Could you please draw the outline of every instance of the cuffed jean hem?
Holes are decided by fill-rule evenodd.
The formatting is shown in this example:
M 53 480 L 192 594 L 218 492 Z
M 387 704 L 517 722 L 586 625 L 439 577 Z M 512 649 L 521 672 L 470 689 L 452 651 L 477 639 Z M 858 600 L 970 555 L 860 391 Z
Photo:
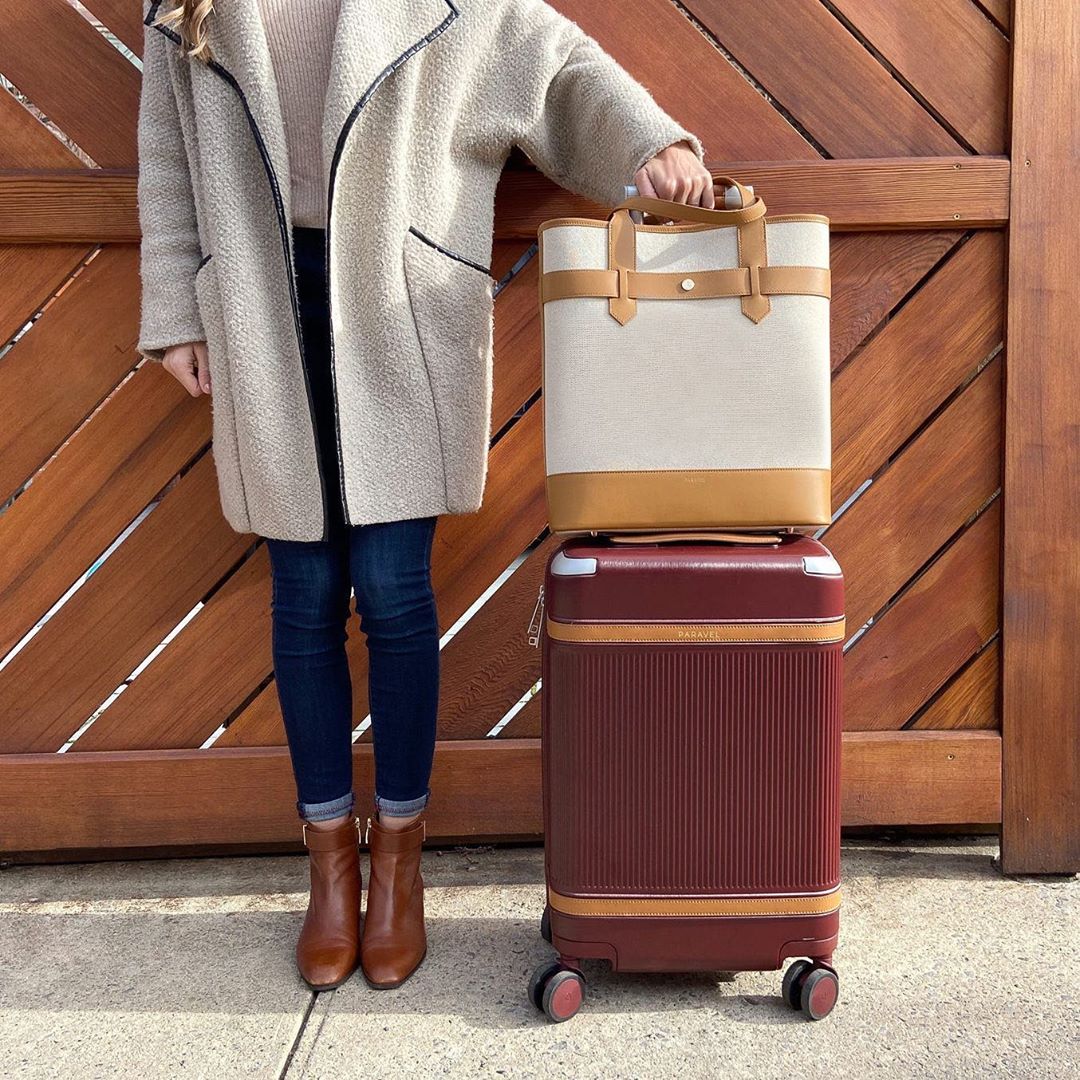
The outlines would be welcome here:
M 323 821 L 349 814 L 353 809 L 355 801 L 354 793 L 350 791 L 349 793 L 336 799 L 324 802 L 306 804 L 302 802 L 297 802 L 297 809 L 301 818 L 308 821 Z
M 425 809 L 430 799 L 430 789 L 423 795 L 414 799 L 401 801 L 384 799 L 376 793 L 374 800 L 375 806 L 380 816 L 395 817 L 407 817 L 415 815 Z

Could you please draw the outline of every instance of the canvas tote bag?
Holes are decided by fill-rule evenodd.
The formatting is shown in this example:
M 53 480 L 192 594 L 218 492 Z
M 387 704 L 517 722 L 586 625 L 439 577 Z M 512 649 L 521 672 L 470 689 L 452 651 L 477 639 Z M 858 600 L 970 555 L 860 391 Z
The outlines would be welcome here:
M 696 529 L 810 529 L 830 522 L 830 306 L 829 219 L 816 213 L 767 216 L 762 197 L 728 177 L 715 178 L 735 195 L 733 208 L 713 210 L 644 197 L 629 198 L 614 208 L 608 220 L 558 217 L 539 226 L 545 467 L 550 528 L 556 533 L 631 532 Z M 630 212 L 637 210 L 673 224 L 638 223 Z

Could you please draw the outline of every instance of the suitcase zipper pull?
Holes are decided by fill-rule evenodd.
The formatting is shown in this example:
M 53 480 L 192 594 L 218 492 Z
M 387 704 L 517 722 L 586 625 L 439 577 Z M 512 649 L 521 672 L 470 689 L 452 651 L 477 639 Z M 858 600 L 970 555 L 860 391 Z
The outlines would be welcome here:
M 544 586 L 542 583 L 539 588 L 538 597 L 530 621 L 528 628 L 528 642 L 530 646 L 538 646 L 540 641 L 544 602 Z

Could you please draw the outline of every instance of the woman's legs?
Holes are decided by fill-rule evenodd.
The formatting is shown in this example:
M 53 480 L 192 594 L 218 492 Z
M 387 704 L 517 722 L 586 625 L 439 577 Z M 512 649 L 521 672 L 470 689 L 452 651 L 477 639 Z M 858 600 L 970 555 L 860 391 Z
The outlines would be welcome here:
M 272 572 L 272 649 L 276 686 L 284 722 L 297 789 L 297 809 L 301 817 L 312 823 L 335 824 L 353 810 L 352 755 L 353 712 L 351 679 L 345 647 L 350 603 L 349 556 L 347 538 L 325 541 L 299 541 L 267 540 Z
M 439 684 L 439 625 L 430 576 L 430 558 L 437 518 L 433 516 L 352 527 L 350 542 L 350 571 L 369 657 L 369 692 L 375 759 L 375 807 L 384 828 L 408 827 L 427 805 L 435 739 Z

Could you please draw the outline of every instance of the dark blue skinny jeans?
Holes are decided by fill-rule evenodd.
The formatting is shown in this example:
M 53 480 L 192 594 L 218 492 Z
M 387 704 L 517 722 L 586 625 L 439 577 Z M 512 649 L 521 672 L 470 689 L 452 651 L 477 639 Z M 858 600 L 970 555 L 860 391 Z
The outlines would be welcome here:
M 427 806 L 435 739 L 439 680 L 439 627 L 430 574 L 431 549 L 437 520 L 435 516 L 346 527 L 341 508 L 331 381 L 322 230 L 296 227 L 293 235 L 302 328 L 322 468 L 327 481 L 331 528 L 327 541 L 295 541 L 266 538 L 272 570 L 272 645 L 274 672 L 298 794 L 297 811 L 306 820 L 324 820 L 351 813 L 355 802 L 352 773 L 353 691 L 345 646 L 352 590 L 368 655 L 368 683 L 375 765 L 375 807 L 384 816 L 411 816 Z

